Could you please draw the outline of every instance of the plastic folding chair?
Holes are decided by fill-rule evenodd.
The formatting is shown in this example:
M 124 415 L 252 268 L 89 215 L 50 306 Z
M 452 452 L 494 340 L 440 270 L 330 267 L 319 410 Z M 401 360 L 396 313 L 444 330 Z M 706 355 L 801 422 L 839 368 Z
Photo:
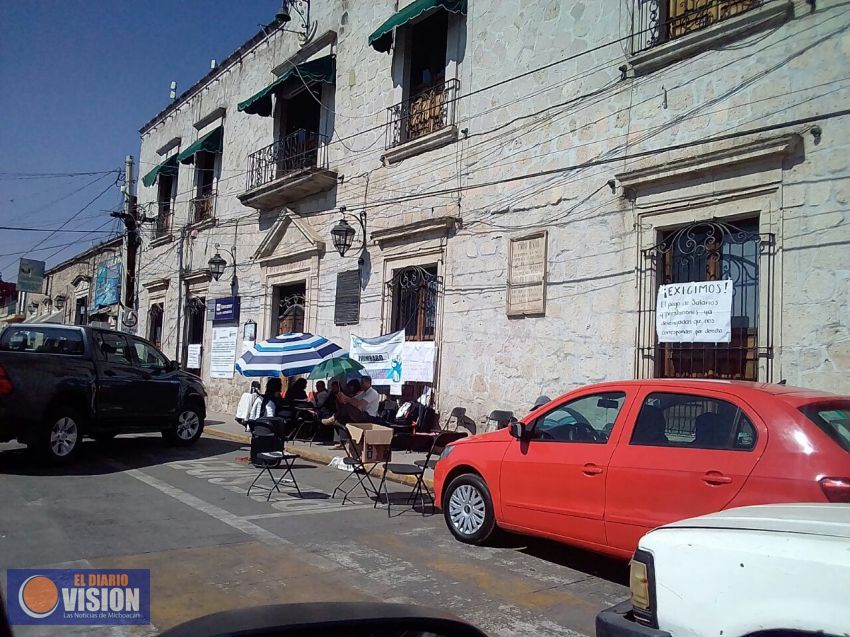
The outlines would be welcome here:
M 358 486 L 362 487 L 367 498 L 375 497 L 379 499 L 379 492 L 371 479 L 370 472 L 379 462 L 371 463 L 369 470 L 361 460 L 360 454 L 348 431 L 344 426 L 338 424 L 333 426 L 337 432 L 346 454 L 341 461 L 347 466 L 352 467 L 352 471 L 337 485 L 332 494 L 332 498 L 336 497 L 337 491 L 341 491 L 344 495 L 342 502 L 343 506 L 349 496 Z M 358 481 L 347 489 L 342 487 L 353 477 L 357 477 Z
M 407 500 L 407 504 L 414 506 L 419 498 L 422 502 L 424 515 L 425 495 L 429 497 L 434 503 L 434 497 L 423 480 L 426 469 L 434 468 L 445 447 L 452 442 L 467 436 L 467 432 L 458 432 L 446 431 L 436 435 L 425 459 L 416 461 L 412 464 L 388 463 L 384 465 L 384 473 L 378 490 L 384 493 L 389 517 L 391 513 L 391 504 L 388 489 L 386 483 L 386 472 L 390 471 L 397 475 L 416 476 L 416 482 Z M 375 501 L 375 509 L 379 501 Z
M 485 432 L 490 430 L 491 423 L 495 424 L 494 430 L 499 430 L 505 428 L 515 418 L 513 411 L 501 410 L 492 410 L 489 415 L 483 418 L 483 423 L 485 427 Z

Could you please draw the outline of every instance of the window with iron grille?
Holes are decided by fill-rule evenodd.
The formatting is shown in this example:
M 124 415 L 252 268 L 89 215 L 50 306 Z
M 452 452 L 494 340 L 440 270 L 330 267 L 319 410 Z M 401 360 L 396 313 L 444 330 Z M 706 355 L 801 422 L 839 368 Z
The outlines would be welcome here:
M 701 30 L 728 19 L 744 13 L 763 5 L 765 0 L 633 0 L 632 54 L 637 53 Z
M 758 218 L 727 223 L 716 221 L 700 222 L 661 233 L 661 242 L 643 251 L 639 282 L 641 305 L 639 313 L 638 374 L 644 376 L 686 378 L 709 378 L 770 381 L 772 348 L 773 234 L 758 232 Z M 663 284 L 723 280 L 733 281 L 731 338 L 729 343 L 658 343 L 655 327 L 655 312 L 658 287 Z M 763 360 L 767 378 L 759 378 L 759 367 Z M 760 315 L 762 303 L 768 314 L 763 321 Z M 760 334 L 760 325 L 765 327 L 765 334 Z
M 436 332 L 436 318 L 439 284 L 436 264 L 425 266 L 411 266 L 395 271 L 393 277 L 387 284 L 392 296 L 392 331 L 405 330 L 405 340 L 420 341 L 434 340 Z

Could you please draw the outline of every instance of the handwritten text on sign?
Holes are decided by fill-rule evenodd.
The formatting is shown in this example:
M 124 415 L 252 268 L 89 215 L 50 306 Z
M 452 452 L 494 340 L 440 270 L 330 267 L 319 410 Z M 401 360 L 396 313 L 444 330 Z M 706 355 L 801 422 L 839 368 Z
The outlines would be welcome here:
M 732 281 L 722 280 L 663 285 L 659 286 L 656 310 L 656 329 L 659 342 L 693 342 L 728 343 L 731 339 L 731 322 L 733 287 Z

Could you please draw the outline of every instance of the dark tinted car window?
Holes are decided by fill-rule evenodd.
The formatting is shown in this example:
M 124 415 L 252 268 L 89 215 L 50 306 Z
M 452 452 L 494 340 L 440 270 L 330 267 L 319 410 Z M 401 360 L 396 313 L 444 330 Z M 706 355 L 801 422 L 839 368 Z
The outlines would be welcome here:
M 0 338 L 0 350 L 67 355 L 78 355 L 84 352 L 82 333 L 78 330 L 57 328 L 20 326 L 7 328 Z
M 750 420 L 739 407 L 726 401 L 698 395 L 666 393 L 653 393 L 646 398 L 639 413 L 631 439 L 630 444 L 644 446 L 661 446 L 726 450 L 752 450 L 756 441 L 756 429 Z
M 95 332 L 95 339 L 99 347 L 103 357 L 107 362 L 128 365 L 132 365 L 132 359 L 129 346 L 126 337 L 120 334 L 107 332 Z
M 806 405 L 799 410 L 805 415 L 846 451 L 850 452 L 850 403 Z
M 531 433 L 534 439 L 562 442 L 606 443 L 618 414 L 624 403 L 626 395 L 622 392 L 608 392 L 582 397 L 561 405 L 537 418 Z

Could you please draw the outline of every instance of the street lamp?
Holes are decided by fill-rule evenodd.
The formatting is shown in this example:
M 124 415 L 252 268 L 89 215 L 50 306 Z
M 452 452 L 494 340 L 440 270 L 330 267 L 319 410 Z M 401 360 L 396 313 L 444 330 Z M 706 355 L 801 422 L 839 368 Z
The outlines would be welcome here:
M 357 216 L 346 212 L 346 207 L 342 206 L 339 211 L 343 216 L 331 230 L 331 236 L 334 247 L 343 258 L 346 253 L 351 247 L 357 231 L 345 219 L 346 215 L 357 220 L 363 233 L 361 246 L 359 263 L 362 265 L 363 261 L 362 255 L 366 248 L 367 232 L 367 218 L 365 209 Z
M 227 254 L 231 257 L 232 263 L 228 266 L 227 262 L 220 254 L 219 250 L 222 249 L 219 244 L 215 244 L 216 253 L 208 262 L 211 276 L 215 281 L 219 281 L 227 268 L 233 266 L 233 276 L 231 280 L 231 295 L 236 297 L 238 288 L 238 280 L 236 272 L 236 268 L 235 245 L 233 250 L 224 249 Z

